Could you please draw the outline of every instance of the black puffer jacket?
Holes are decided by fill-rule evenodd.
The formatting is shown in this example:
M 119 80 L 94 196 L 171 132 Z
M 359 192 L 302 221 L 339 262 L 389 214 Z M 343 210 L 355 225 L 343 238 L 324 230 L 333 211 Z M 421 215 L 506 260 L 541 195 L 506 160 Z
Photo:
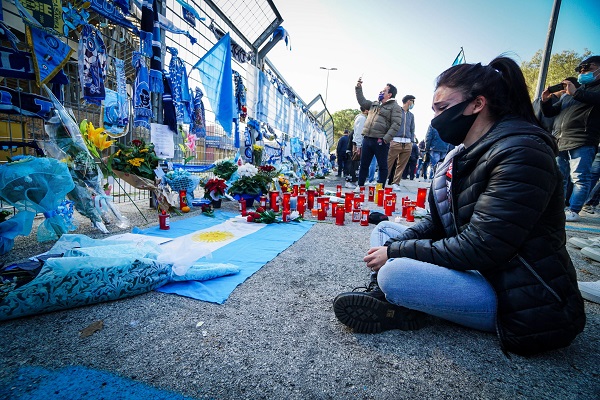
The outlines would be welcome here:
M 562 179 L 555 160 L 556 145 L 553 138 L 542 129 L 516 118 L 508 117 L 498 123 L 476 143 L 466 150 L 461 146 L 452 151 L 436 171 L 429 198 L 431 215 L 405 231 L 402 236 L 387 243 L 389 258 L 407 257 L 457 270 L 478 270 L 493 286 L 498 299 L 497 330 L 504 349 L 526 355 L 566 346 L 583 330 L 585 323 L 583 301 L 578 288 L 575 270 L 565 247 L 566 236 Z M 451 179 L 452 202 L 448 201 L 447 181 Z M 450 179 L 447 172 L 451 162 L 453 167 Z

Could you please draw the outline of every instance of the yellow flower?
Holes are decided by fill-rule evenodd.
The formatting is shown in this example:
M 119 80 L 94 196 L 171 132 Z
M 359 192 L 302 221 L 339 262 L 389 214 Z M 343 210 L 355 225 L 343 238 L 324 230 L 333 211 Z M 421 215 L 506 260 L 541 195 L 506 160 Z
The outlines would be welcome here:
M 127 161 L 127 162 L 133 166 L 139 167 L 144 161 L 144 159 L 142 158 L 134 158 Z
M 263 146 L 262 146 L 255 144 L 252 146 L 254 151 L 261 151 L 263 150 Z
M 144 148 L 140 150 L 140 153 L 145 153 L 149 151 L 149 149 L 145 148 Z
M 114 140 L 107 140 L 108 135 L 104 133 L 105 129 L 100 127 L 95 129 L 93 125 L 90 121 L 87 128 L 87 135 L 89 140 L 95 147 L 101 151 L 110 147 L 114 142 Z

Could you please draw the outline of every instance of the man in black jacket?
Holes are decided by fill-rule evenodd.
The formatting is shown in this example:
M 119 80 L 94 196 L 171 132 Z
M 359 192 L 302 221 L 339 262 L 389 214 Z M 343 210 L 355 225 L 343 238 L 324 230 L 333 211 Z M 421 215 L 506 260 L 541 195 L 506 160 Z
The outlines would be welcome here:
M 346 150 L 347 150 L 349 140 L 348 137 L 348 130 L 346 129 L 343 134 L 338 140 L 336 152 L 338 161 L 338 172 L 337 176 L 339 177 L 348 175 L 348 168 L 347 164 L 348 158 Z
M 553 133 L 558 138 L 559 154 L 556 160 L 563 175 L 565 191 L 570 177 L 573 188 L 569 201 L 569 208 L 565 210 L 566 220 L 573 223 L 580 219 L 579 213 L 591 189 L 590 184 L 590 171 L 600 139 L 600 56 L 592 56 L 581 62 L 575 70 L 579 73 L 578 82 L 582 85 L 578 88 L 570 81 L 565 79 L 562 83 L 566 93 L 559 101 L 552 103 L 552 95 L 547 88 L 542 94 L 542 111 L 545 117 L 555 117 Z

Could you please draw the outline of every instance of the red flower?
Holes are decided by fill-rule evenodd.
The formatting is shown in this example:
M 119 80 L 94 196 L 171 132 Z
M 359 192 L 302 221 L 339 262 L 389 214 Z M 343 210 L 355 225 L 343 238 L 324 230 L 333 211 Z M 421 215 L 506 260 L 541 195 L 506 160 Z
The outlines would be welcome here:
M 131 144 L 135 146 L 139 147 L 143 145 L 143 142 L 141 140 L 135 139 L 131 141 Z
M 265 211 L 266 210 L 262 207 L 258 207 L 256 210 L 256 212 L 261 213 Z
M 254 221 L 254 217 L 252 215 L 248 215 L 247 218 L 247 222 L 252 222 Z
M 206 182 L 205 187 L 204 185 L 205 191 L 205 197 L 208 197 L 209 194 L 214 191 L 216 195 L 223 196 L 227 187 L 225 180 L 218 178 L 212 178 Z

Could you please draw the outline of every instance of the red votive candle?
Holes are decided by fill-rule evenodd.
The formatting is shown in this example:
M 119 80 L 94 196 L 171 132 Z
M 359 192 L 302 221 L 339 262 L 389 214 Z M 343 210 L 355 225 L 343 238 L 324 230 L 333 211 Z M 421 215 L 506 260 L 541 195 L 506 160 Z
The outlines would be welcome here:
M 267 200 L 267 196 L 265 195 L 261 195 L 260 198 L 259 203 L 261 207 L 266 208 L 267 204 L 266 206 Z
M 292 194 L 294 197 L 299 195 L 298 191 L 299 193 L 299 186 L 298 184 L 294 184 L 293 186 L 293 190 Z
M 242 216 L 246 216 L 247 215 L 246 204 L 246 200 L 243 198 L 242 197 L 239 201 L 239 210 Z
M 325 220 L 326 214 L 326 212 L 324 208 L 320 208 L 319 207 L 317 217 L 318 215 L 318 220 Z
M 289 222 L 290 220 L 290 211 L 284 209 L 282 212 L 282 222 Z
M 306 196 L 304 195 L 300 195 L 298 196 L 297 205 L 297 210 L 301 216 L 303 216 L 306 208 Z
M 345 194 L 345 210 L 347 213 L 351 213 L 352 211 L 352 206 L 354 197 L 354 193 L 353 192 L 349 192 Z
M 274 212 L 278 212 L 279 210 L 278 200 L 279 192 L 277 191 L 271 191 L 270 194 L 270 207 Z
M 393 187 L 386 187 L 384 190 L 384 194 L 391 194 L 393 191 Z
M 337 214 L 337 202 L 331 202 L 330 206 L 331 208 L 331 217 L 336 218 Z
M 413 202 L 408 202 L 406 208 L 407 206 L 406 215 L 406 221 L 409 222 L 414 222 L 414 217 L 415 203 Z
M 319 192 L 320 196 L 323 196 L 324 194 L 324 183 L 320 183 L 319 186 Z
M 365 186 L 360 186 L 359 191 L 360 189 L 359 193 L 364 199 L 366 189 Z
M 283 192 L 283 196 L 282 207 L 284 211 L 290 211 L 290 202 L 291 194 L 288 192 L 284 193 Z
M 375 187 L 373 186 L 369 186 L 368 189 L 368 200 L 369 202 L 373 202 L 374 200 L 375 191 Z
M 335 216 L 336 220 L 336 225 L 344 225 L 345 215 L 345 205 L 341 203 L 337 203 L 336 208 L 335 206 L 336 214 Z
M 382 207 L 383 207 L 384 201 L 384 189 L 378 189 L 377 194 L 377 206 Z
M 302 195 L 306 194 L 306 189 L 305 185 L 301 185 L 299 188 L 299 194 Z
M 342 193 L 342 185 L 338 184 L 336 187 L 336 195 L 337 197 L 341 197 Z
M 361 217 L 361 210 L 359 209 L 354 209 L 352 212 L 352 222 L 359 222 Z
M 326 213 L 327 213 L 329 209 L 329 205 L 330 199 L 328 197 L 324 197 L 323 203 L 323 207 Z
M 393 204 L 393 196 L 390 194 L 386 194 L 385 197 L 384 212 L 387 217 L 391 216 L 393 211 L 392 212 Z
M 363 209 L 362 211 L 361 209 L 360 224 L 362 226 L 368 226 L 369 224 L 368 217 L 369 219 L 370 210 L 368 209 Z
M 355 209 L 361 209 L 362 203 L 360 196 L 359 198 L 354 198 L 354 202 L 353 207 Z
M 417 198 L 416 201 L 416 205 L 421 208 L 425 208 L 425 203 L 427 191 L 427 188 L 418 188 Z
M 308 197 L 307 206 L 309 209 L 313 209 L 314 207 L 315 194 L 315 190 L 313 189 L 308 189 Z

